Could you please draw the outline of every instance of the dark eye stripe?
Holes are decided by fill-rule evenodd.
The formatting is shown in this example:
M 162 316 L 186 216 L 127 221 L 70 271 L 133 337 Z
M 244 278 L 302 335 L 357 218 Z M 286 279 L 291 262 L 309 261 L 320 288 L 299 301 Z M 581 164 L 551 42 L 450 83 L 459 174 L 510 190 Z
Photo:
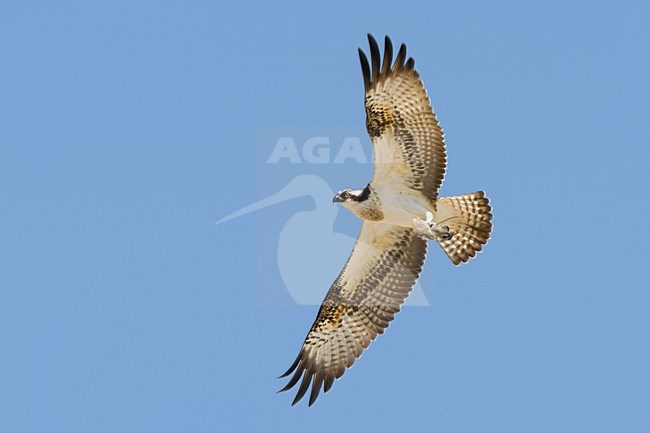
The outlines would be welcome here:
M 360 202 L 364 201 L 369 198 L 370 194 L 370 188 L 368 184 L 362 191 L 360 195 L 355 197 L 355 200 Z

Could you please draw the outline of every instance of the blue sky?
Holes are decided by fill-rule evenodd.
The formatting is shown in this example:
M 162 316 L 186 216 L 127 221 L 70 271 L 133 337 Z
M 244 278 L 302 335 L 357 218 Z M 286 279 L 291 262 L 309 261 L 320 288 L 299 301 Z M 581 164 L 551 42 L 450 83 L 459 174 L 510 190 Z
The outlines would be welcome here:
M 65 2 L 0 2 L 0 409 L 0 432 L 213 432 L 396 431 L 487 432 L 491 431 L 638 432 L 650 430 L 650 294 L 647 281 L 649 232 L 646 222 L 650 127 L 649 5 L 642 2 L 324 2 L 308 5 L 301 2 Z M 366 46 L 366 32 L 408 44 L 446 134 L 450 164 L 442 194 L 447 196 L 485 189 L 494 204 L 495 230 L 485 252 L 469 264 L 456 269 L 433 244 L 420 283 L 431 306 L 405 308 L 388 330 L 315 407 L 290 407 L 291 396 L 274 394 L 284 383 L 274 379 L 291 364 L 318 308 L 294 303 L 282 283 L 275 248 L 283 220 L 315 206 L 307 197 L 296 198 L 219 225 L 215 221 L 274 192 L 296 175 L 313 174 L 325 179 L 332 190 L 366 185 L 372 170 L 368 164 L 310 164 L 267 166 L 268 131 L 345 131 L 363 128 L 362 79 L 355 49 Z M 354 237 L 360 223 L 347 213 L 337 212 L 334 230 Z M 335 276 L 349 251 L 329 257 L 340 264 L 323 266 Z M 304 240 L 320 251 L 316 238 L 305 229 Z M 306 290 L 327 291 L 317 283 Z M 370 142 L 359 134 L 367 152 Z

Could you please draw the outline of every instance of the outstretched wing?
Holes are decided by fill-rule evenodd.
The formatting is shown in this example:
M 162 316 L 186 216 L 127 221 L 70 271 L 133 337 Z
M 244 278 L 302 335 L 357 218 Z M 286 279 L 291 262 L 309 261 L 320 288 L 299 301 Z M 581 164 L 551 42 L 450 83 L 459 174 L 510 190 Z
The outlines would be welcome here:
M 365 222 L 362 226 L 361 231 L 348 261 L 328 292 L 313 324 L 294 363 L 282 377 L 294 374 L 282 391 L 292 388 L 303 377 L 293 404 L 295 404 L 304 396 L 311 385 L 309 405 L 313 404 L 323 386 L 326 393 L 336 379 L 340 378 L 377 336 L 382 333 L 407 297 L 420 273 L 425 259 L 427 243 L 413 234 L 412 229 L 375 222 Z
M 374 38 L 369 34 L 371 61 L 370 65 L 363 51 L 359 49 L 365 89 L 366 127 L 374 146 L 375 168 L 373 183 L 383 182 L 398 187 L 419 190 L 432 199 L 436 199 L 445 174 L 446 164 L 446 154 L 442 131 L 433 112 L 424 86 L 414 68 L 414 58 L 406 60 L 406 46 L 402 44 L 393 64 L 393 52 L 391 40 L 386 36 L 383 60 L 381 60 L 378 45 Z

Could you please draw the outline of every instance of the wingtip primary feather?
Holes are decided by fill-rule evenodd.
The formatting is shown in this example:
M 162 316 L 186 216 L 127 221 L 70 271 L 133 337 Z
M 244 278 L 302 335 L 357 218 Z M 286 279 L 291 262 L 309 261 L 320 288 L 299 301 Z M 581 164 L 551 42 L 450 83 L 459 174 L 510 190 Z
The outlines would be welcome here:
M 406 44 L 402 43 L 399 50 L 393 66 L 393 71 L 397 71 L 401 69 L 404 65 L 404 61 L 406 57 L 406 51 L 407 53 Z
M 380 55 L 379 48 L 377 42 L 373 36 L 369 32 L 368 39 L 370 47 L 371 63 L 372 69 L 372 73 L 371 80 L 373 81 L 377 80 L 379 75 L 380 61 Z
M 405 65 L 405 68 L 410 70 L 414 70 L 415 60 L 411 57 L 410 56 Z
M 305 374 L 303 378 L 297 393 L 292 403 L 292 407 L 293 406 L 301 400 L 304 396 L 308 389 L 310 384 L 311 384 L 313 375 L 308 372 L 305 372 Z
M 364 82 L 364 88 L 366 91 L 369 89 L 371 80 L 370 73 L 370 68 L 368 60 L 365 54 L 360 47 L 358 50 L 362 71 L 363 78 Z
M 407 49 L 404 43 L 401 44 L 394 62 L 393 59 L 393 45 L 390 38 L 387 34 L 384 39 L 384 47 L 383 58 L 380 53 L 379 46 L 374 36 L 369 32 L 367 36 L 370 49 L 370 58 L 367 57 L 363 50 L 359 48 L 359 55 L 361 63 L 364 80 L 364 87 L 367 92 L 376 83 L 381 79 L 386 77 L 392 71 L 398 71 L 402 69 L 407 69 L 414 70 L 414 58 L 407 58 Z
M 381 74 L 383 75 L 387 74 L 390 70 L 393 54 L 393 50 L 392 43 L 389 37 L 386 34 L 384 42 L 384 56 L 381 70 Z
M 327 393 L 331 388 L 335 379 L 333 375 L 329 374 L 325 377 L 324 382 L 324 393 Z
M 292 364 L 287 371 L 277 378 L 280 379 L 286 377 L 292 373 L 295 370 L 299 363 L 301 358 L 301 354 L 300 352 Z
M 321 387 L 323 383 L 323 374 L 319 372 L 314 378 L 310 395 L 308 406 L 312 406 L 314 402 L 315 402 L 319 395 Z
M 295 386 L 295 385 L 303 374 L 304 368 L 302 368 L 298 370 L 290 380 L 282 389 L 278 391 L 278 393 L 287 391 Z

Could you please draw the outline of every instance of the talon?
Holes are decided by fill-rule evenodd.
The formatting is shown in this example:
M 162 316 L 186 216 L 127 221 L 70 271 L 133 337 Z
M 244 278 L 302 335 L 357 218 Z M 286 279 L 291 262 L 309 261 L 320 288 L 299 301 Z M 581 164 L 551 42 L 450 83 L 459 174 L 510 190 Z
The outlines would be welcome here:
M 443 240 L 448 240 L 452 239 L 453 235 L 449 230 L 449 226 L 441 226 L 434 228 L 434 230 Z
M 453 234 L 448 231 L 448 227 L 444 226 L 446 227 L 442 227 L 447 230 L 444 232 L 439 233 L 440 237 L 444 240 L 451 240 L 453 236 Z

